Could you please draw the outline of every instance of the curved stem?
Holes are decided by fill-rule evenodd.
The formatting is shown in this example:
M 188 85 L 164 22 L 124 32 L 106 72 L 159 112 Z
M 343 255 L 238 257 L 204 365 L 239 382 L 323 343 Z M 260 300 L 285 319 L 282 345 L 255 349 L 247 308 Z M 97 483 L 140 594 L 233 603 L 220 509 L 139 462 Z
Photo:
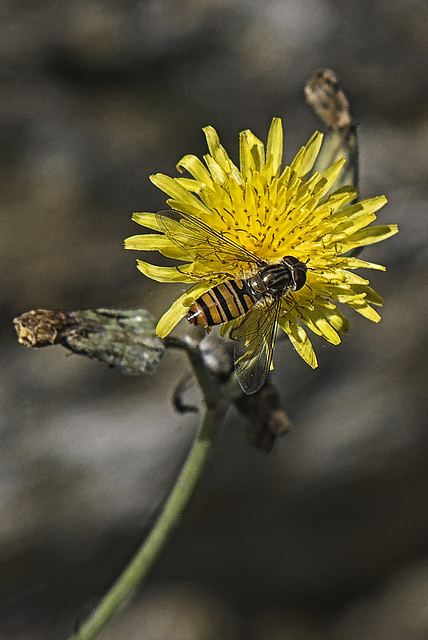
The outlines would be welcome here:
M 180 345 L 170 345 L 186 351 L 200 385 L 207 409 L 198 433 L 178 478 L 153 528 L 128 565 L 88 619 L 83 623 L 78 632 L 72 635 L 69 640 L 93 640 L 131 597 L 147 575 L 179 523 L 188 504 L 193 495 L 212 446 L 215 433 L 225 417 L 230 401 L 230 393 L 221 393 L 219 386 L 208 372 L 198 347 L 192 344 L 180 341 Z
M 203 376 L 203 381 L 201 385 L 207 405 L 207 409 L 198 433 L 179 476 L 153 528 L 117 581 L 103 598 L 90 617 L 83 623 L 78 632 L 72 635 L 69 640 L 93 640 L 127 602 L 147 575 L 153 565 L 164 548 L 171 535 L 180 522 L 184 512 L 194 492 L 212 445 L 215 433 L 225 416 L 228 406 L 215 391 L 213 381 Z M 196 362 L 192 362 L 195 369 L 199 366 Z M 192 356 L 197 359 L 197 355 Z

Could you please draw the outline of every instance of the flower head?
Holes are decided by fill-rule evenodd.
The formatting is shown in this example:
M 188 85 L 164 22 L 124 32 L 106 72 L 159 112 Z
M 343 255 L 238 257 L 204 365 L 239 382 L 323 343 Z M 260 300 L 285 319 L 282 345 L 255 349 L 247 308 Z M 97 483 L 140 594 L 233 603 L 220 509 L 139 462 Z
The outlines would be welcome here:
M 158 266 L 139 260 L 138 267 L 145 275 L 158 281 L 192 283 L 191 287 L 174 302 L 158 323 L 157 334 L 164 338 L 188 312 L 192 303 L 214 287 L 231 280 L 248 281 L 260 271 L 261 265 L 277 265 L 289 256 L 307 266 L 304 286 L 284 288 L 284 293 L 276 303 L 277 311 L 273 321 L 285 331 L 301 357 L 312 367 L 317 367 L 317 360 L 304 327 L 334 344 L 340 343 L 340 335 L 347 331 L 348 323 L 335 304 L 340 303 L 347 305 L 372 321 L 378 322 L 381 318 L 371 305 L 379 305 L 383 302 L 365 279 L 353 272 L 359 267 L 384 270 L 382 266 L 346 255 L 351 250 L 383 240 L 397 232 L 396 225 L 367 226 L 376 219 L 375 212 L 387 202 L 384 196 L 354 203 L 358 192 L 352 185 L 333 190 L 344 161 L 338 160 L 322 174 L 310 174 L 322 144 L 322 133 L 316 132 L 285 169 L 281 169 L 283 136 L 281 119 L 273 118 L 266 147 L 249 129 L 240 133 L 240 168 L 234 164 L 220 143 L 216 132 L 211 126 L 204 129 L 209 151 L 204 157 L 205 164 L 194 155 L 186 155 L 176 167 L 188 172 L 192 178 L 172 178 L 162 174 L 151 175 L 152 182 L 171 197 L 166 201 L 173 211 L 155 213 L 135 213 L 132 219 L 155 232 L 131 237 L 125 241 L 125 248 L 157 252 L 182 262 L 179 266 Z M 238 317 L 224 323 L 221 332 L 240 338 L 236 331 L 243 319 Z M 254 304 L 260 316 L 263 309 L 272 306 L 272 297 L 266 296 Z

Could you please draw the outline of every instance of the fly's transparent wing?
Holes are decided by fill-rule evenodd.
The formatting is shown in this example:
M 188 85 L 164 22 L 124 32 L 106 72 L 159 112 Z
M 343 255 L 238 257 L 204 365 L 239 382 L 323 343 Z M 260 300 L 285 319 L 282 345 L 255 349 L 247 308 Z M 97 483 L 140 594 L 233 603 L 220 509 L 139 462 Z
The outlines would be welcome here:
M 278 326 L 277 322 L 281 305 L 281 300 L 276 300 L 266 305 L 257 305 L 246 314 L 238 325 L 231 332 L 230 337 L 237 341 L 234 352 L 235 360 L 235 368 L 239 384 L 244 392 L 248 394 L 254 393 L 261 388 L 271 367 L 275 340 Z
M 241 246 L 237 242 L 226 235 L 228 231 L 222 232 L 216 231 L 203 221 L 189 214 L 171 210 L 157 212 L 157 219 L 166 236 L 188 253 L 192 253 L 195 258 L 212 259 L 230 266 L 231 262 L 243 262 L 261 265 L 262 261 L 255 254 Z

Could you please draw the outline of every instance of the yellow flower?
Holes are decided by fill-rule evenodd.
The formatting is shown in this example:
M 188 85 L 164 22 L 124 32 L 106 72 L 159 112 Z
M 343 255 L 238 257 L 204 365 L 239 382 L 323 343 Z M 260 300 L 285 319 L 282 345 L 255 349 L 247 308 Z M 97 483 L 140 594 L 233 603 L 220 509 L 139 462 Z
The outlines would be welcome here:
M 204 129 L 209 151 L 204 157 L 205 164 L 194 155 L 186 155 L 176 167 L 188 172 L 193 178 L 172 178 L 162 174 L 151 175 L 152 182 L 171 197 L 166 202 L 173 211 L 155 213 L 135 213 L 132 219 L 155 232 L 131 237 L 125 241 L 125 248 L 146 251 L 157 251 L 167 257 L 181 261 L 180 266 L 158 266 L 139 260 L 138 267 L 145 275 L 157 281 L 193 283 L 191 287 L 174 302 L 158 323 L 157 334 L 164 338 L 182 318 L 188 315 L 193 302 L 221 283 L 235 280 L 249 282 L 264 266 L 297 262 L 306 274 L 297 287 L 292 266 L 284 267 L 289 281 L 281 296 L 276 296 L 277 313 L 271 313 L 271 338 L 267 338 L 262 319 L 275 304 L 274 295 L 260 295 L 247 315 L 257 316 L 257 327 L 264 332 L 264 343 L 273 341 L 277 324 L 286 332 L 299 355 L 313 368 L 318 364 L 304 326 L 334 345 L 340 342 L 339 334 L 347 332 L 348 322 L 336 306 L 337 302 L 345 304 L 376 323 L 381 318 L 371 306 L 383 303 L 366 279 L 352 272 L 360 267 L 384 270 L 383 266 L 345 255 L 351 250 L 383 240 L 397 232 L 396 225 L 367 226 L 376 219 L 375 212 L 387 202 L 383 196 L 351 204 L 357 196 L 357 190 L 352 185 L 333 190 L 344 161 L 338 160 L 322 174 L 310 174 L 322 144 L 322 133 L 316 132 L 288 166 L 281 170 L 283 134 L 281 119 L 273 118 L 266 147 L 249 129 L 240 133 L 240 168 L 234 164 L 220 143 L 216 132 L 211 126 Z M 251 341 L 238 329 L 245 321 L 237 314 L 222 325 L 222 333 L 244 341 L 248 350 Z M 267 345 L 264 366 L 271 365 L 271 348 Z M 261 348 L 261 338 L 250 354 L 253 359 Z M 251 382 L 251 393 L 256 385 Z

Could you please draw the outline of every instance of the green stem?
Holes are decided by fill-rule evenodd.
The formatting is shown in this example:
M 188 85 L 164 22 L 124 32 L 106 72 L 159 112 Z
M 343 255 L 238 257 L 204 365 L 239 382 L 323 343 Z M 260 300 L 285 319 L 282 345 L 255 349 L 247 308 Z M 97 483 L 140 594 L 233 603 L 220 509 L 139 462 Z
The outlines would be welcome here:
M 129 600 L 146 576 L 164 548 L 171 535 L 181 521 L 184 512 L 195 490 L 213 443 L 214 435 L 226 415 L 228 404 L 220 399 L 219 392 L 215 393 L 215 386 L 205 370 L 201 385 L 207 406 L 205 415 L 198 433 L 179 476 L 153 528 L 128 565 L 88 619 L 83 623 L 78 632 L 72 635 L 68 640 L 93 640 Z M 198 362 L 192 361 L 194 368 L 198 369 Z M 192 359 L 199 359 L 196 350 Z

